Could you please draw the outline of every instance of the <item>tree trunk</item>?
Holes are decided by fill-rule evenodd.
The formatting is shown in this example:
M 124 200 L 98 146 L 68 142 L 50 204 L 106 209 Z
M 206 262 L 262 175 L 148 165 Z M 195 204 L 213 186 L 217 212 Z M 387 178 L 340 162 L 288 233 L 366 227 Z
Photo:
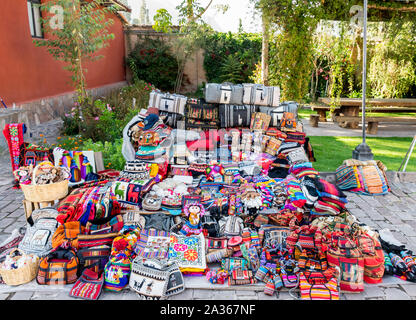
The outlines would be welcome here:
M 262 27 L 263 31 L 262 44 L 262 54 L 261 77 L 263 85 L 268 85 L 269 83 L 269 23 L 267 19 L 263 13 L 262 18 Z

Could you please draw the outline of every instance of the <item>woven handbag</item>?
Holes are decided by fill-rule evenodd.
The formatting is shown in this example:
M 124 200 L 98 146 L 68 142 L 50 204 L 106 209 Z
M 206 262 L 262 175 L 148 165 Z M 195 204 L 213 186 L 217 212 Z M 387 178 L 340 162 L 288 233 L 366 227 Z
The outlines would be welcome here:
M 170 263 L 162 262 L 156 259 L 148 259 L 143 262 L 141 258 L 136 258 L 132 263 L 132 270 L 129 282 L 130 288 L 138 293 L 142 297 L 149 299 L 164 299 L 185 290 L 184 283 L 182 274 L 176 262 Z
M 384 258 L 384 253 L 379 240 L 375 237 L 371 237 L 370 235 L 366 234 L 362 234 L 357 237 L 357 242 L 360 249 L 363 255 L 364 259 L 364 281 L 367 283 L 371 283 L 373 284 L 382 282 L 382 277 L 383 279 L 385 269 Z
M 335 276 L 335 272 L 326 272 L 326 273 L 314 271 L 315 272 L 300 272 L 299 277 L 299 286 L 302 300 L 339 300 L 339 279 Z
M 282 272 L 281 275 L 281 277 L 284 287 L 289 288 L 295 288 L 298 286 L 299 282 L 299 275 L 297 274 L 290 274 Z
M 364 259 L 360 250 L 357 246 L 354 241 L 342 235 L 336 234 L 331 235 L 331 244 L 328 249 L 327 256 L 328 265 L 331 266 L 340 268 L 340 286 L 341 290 L 349 292 L 362 292 L 364 288 L 363 280 L 364 276 Z
M 50 253 L 45 257 L 40 260 L 39 268 L 36 279 L 38 284 L 43 285 L 64 285 L 68 284 L 75 283 L 78 278 L 79 266 L 79 260 L 75 252 L 72 250 L 59 249 Z
M 130 273 L 131 269 L 131 264 L 123 261 L 113 261 L 110 259 L 105 266 L 104 273 L 105 277 L 104 282 L 104 290 L 118 292 L 124 289 L 129 282 Z
M 290 235 L 291 231 L 289 227 L 270 225 L 262 225 L 260 228 L 258 233 L 260 241 L 263 245 L 264 246 L 277 246 L 279 245 L 286 246 L 286 238 Z
M 300 270 L 304 270 L 311 271 L 315 270 L 318 271 L 323 271 L 327 270 L 328 267 L 326 258 L 326 254 L 322 251 L 316 252 L 312 250 L 303 249 L 298 259 L 298 266 Z
M 98 300 L 101 293 L 104 281 L 104 273 L 97 273 L 89 269 L 85 269 L 80 277 L 71 289 L 69 295 L 72 297 L 89 300 Z
M 107 245 L 99 245 L 101 246 L 96 246 L 82 249 L 77 251 L 77 255 L 79 259 L 80 263 L 80 269 L 82 270 L 89 269 L 97 273 L 104 271 L 106 265 L 109 259 L 111 251 L 111 247 Z

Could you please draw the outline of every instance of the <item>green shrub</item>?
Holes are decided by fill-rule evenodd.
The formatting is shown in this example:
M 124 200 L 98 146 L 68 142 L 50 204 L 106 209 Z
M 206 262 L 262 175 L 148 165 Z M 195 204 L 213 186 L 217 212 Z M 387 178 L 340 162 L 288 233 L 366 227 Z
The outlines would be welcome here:
M 230 69 L 230 65 L 234 64 L 233 71 L 236 65 L 235 60 L 239 62 L 239 75 L 236 81 L 241 82 L 250 82 L 250 77 L 253 73 L 257 64 L 261 59 L 262 38 L 261 34 L 243 33 L 232 34 L 231 32 L 227 33 L 216 32 L 208 36 L 203 49 L 205 50 L 204 61 L 204 67 L 208 82 L 212 82 L 219 83 L 226 79 Z
M 137 79 L 142 79 L 153 84 L 158 88 L 164 91 L 173 91 L 178 70 L 178 65 L 175 57 L 170 53 L 171 47 L 163 41 L 146 37 L 137 43 L 135 47 L 126 59 L 127 64 L 133 73 L 133 77 Z
M 111 142 L 122 137 L 122 132 L 125 126 L 131 119 L 135 115 L 143 108 L 147 108 L 149 98 L 149 94 L 155 87 L 149 83 L 140 80 L 131 85 L 114 91 L 107 96 L 93 99 L 83 106 L 83 113 L 81 118 L 77 119 L 75 115 L 75 105 L 72 109 L 70 113 L 62 117 L 63 123 L 62 134 L 69 136 L 78 135 L 84 139 L 92 139 L 92 141 Z
M 82 150 L 90 150 L 96 152 L 102 152 L 103 160 L 105 169 L 111 168 L 117 170 L 122 170 L 125 164 L 125 160 L 122 154 L 122 149 L 123 139 L 119 138 L 112 142 L 94 142 L 90 139 L 84 142 L 82 146 Z

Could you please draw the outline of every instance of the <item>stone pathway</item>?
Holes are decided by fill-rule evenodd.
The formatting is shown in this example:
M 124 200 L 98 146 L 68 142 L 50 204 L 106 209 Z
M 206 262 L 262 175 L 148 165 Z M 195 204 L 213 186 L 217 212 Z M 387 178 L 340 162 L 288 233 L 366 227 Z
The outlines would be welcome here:
M 391 193 L 383 196 L 365 196 L 347 193 L 349 202 L 347 208 L 362 222 L 375 229 L 387 228 L 391 230 L 394 237 L 416 253 L 416 178 L 412 175 L 412 179 L 391 181 Z M 0 243 L 8 238 L 14 230 L 26 225 L 25 216 L 22 203 L 23 197 L 21 190 L 11 189 L 12 176 L 10 170 L 10 160 L 8 154 L 0 156 Z M 187 289 L 181 294 L 171 297 L 170 300 L 288 300 L 295 299 L 286 291 L 282 291 L 277 299 L 276 295 L 271 298 L 263 293 L 263 285 L 248 287 L 231 287 L 218 285 L 211 289 L 209 284 L 205 279 L 201 279 L 200 283 L 206 282 L 206 286 L 196 285 L 185 277 Z M 341 300 L 416 300 L 416 284 L 393 277 L 385 277 L 381 284 L 373 285 L 365 284 L 365 290 L 361 293 L 341 293 Z M 71 300 L 68 294 L 72 285 L 64 286 L 39 286 L 33 280 L 31 283 L 14 287 L 0 285 L 0 300 Z M 32 137 L 25 141 L 35 142 L 41 132 L 52 143 L 59 134 L 60 120 L 54 120 L 32 129 Z M 135 300 L 140 299 L 137 294 L 127 289 L 117 293 L 103 292 L 100 299 L 105 300 Z

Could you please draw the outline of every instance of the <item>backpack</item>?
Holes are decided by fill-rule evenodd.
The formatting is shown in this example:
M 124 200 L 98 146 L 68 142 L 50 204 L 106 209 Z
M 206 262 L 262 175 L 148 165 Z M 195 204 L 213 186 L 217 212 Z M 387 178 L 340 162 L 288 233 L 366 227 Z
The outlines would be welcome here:
M 298 260 L 298 266 L 300 270 L 307 271 L 324 271 L 328 269 L 326 255 L 323 251 L 316 252 L 312 250 L 303 249 L 300 254 Z
M 304 225 L 295 229 L 286 239 L 286 244 L 288 249 L 293 249 L 295 245 L 299 245 L 303 249 L 316 250 L 320 251 L 322 247 L 322 234 L 320 230 L 315 226 Z
M 343 235 L 333 234 L 331 237 L 331 243 L 327 252 L 327 259 L 329 266 L 338 267 L 340 268 L 340 289 L 347 292 L 362 292 L 364 288 L 363 280 L 364 276 L 364 259 L 362 253 L 353 240 Z
M 58 223 L 55 218 L 49 217 L 44 218 L 40 218 L 36 220 L 33 226 L 28 226 L 25 235 L 22 240 L 19 244 L 18 248 L 28 254 L 34 254 L 40 257 L 47 255 L 52 249 L 52 238 L 58 226 Z
M 280 245 L 284 247 L 286 246 L 286 241 L 287 237 L 291 234 L 291 229 L 288 227 L 272 225 L 262 225 L 260 228 L 258 233 L 260 242 L 261 243 L 263 244 L 263 247 L 268 246 L 275 246 Z
M 369 234 L 365 233 L 357 236 L 357 243 L 363 255 L 364 259 L 364 281 L 367 283 L 378 283 L 382 282 L 383 277 L 385 268 L 384 261 L 384 253 L 380 241 L 375 237 L 371 237 Z
M 183 276 L 176 262 L 170 263 L 163 262 L 156 259 L 148 259 L 144 261 L 140 258 L 135 258 L 132 263 L 131 274 L 129 282 L 130 288 L 138 293 L 142 297 L 149 299 L 164 299 L 173 295 L 181 293 L 185 289 Z
M 126 263 L 128 262 L 122 260 L 116 261 L 110 259 L 105 266 L 104 271 L 104 287 L 107 291 L 111 291 L 118 292 L 124 289 L 124 288 L 129 282 L 130 273 L 131 267 L 131 263 Z
M 43 285 L 64 285 L 68 284 L 75 283 L 78 278 L 79 266 L 79 259 L 76 254 L 73 250 L 59 249 L 50 253 L 45 257 L 41 259 L 36 279 L 38 284 Z
M 68 248 L 78 249 L 78 235 L 84 233 L 84 228 L 79 221 L 71 221 L 63 224 L 58 227 L 52 237 L 52 247 L 55 249 L 59 247 Z
M 295 131 L 297 126 L 296 116 L 294 113 L 288 112 L 284 112 L 280 124 L 280 129 L 283 131 Z

